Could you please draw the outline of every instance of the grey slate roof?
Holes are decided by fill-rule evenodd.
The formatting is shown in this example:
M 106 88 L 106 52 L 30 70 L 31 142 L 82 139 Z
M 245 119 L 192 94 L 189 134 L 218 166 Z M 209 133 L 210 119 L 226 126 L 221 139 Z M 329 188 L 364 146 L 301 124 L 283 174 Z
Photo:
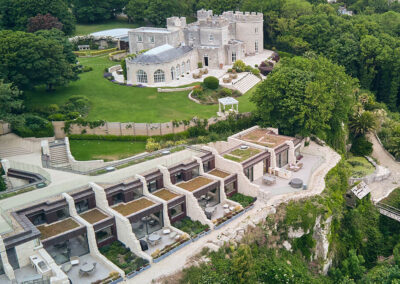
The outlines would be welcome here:
M 188 46 L 179 46 L 181 47 L 171 48 L 167 49 L 160 52 L 154 53 L 150 50 L 147 52 L 137 56 L 137 57 L 129 60 L 130 63 L 152 64 L 154 64 L 165 63 L 170 62 L 180 57 L 193 50 L 193 48 Z

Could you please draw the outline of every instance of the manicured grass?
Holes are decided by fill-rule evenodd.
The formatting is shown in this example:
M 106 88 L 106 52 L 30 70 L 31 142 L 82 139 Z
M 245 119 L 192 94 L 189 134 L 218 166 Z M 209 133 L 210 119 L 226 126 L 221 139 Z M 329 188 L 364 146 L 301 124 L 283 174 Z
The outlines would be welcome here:
M 71 83 L 67 86 L 63 87 L 59 87 L 53 92 L 49 93 L 42 87 L 26 92 L 26 104 L 28 109 L 34 107 L 41 107 L 51 104 L 56 104 L 60 105 L 66 102 L 69 97 L 76 95 L 86 96 L 91 101 L 91 109 L 88 116 L 88 120 L 105 120 L 111 122 L 135 122 L 139 123 L 146 122 L 167 122 L 173 120 L 179 120 L 190 119 L 196 116 L 200 118 L 208 118 L 216 115 L 218 109 L 218 105 L 200 105 L 188 99 L 188 91 L 168 93 L 158 93 L 156 88 L 142 88 L 122 86 L 113 83 L 103 78 L 103 73 L 105 68 L 117 64 L 108 59 L 108 55 L 91 58 L 78 58 L 81 64 L 92 67 L 94 70 L 80 75 L 80 80 Z M 246 94 L 238 98 L 240 112 L 247 112 L 253 110 L 254 106 L 249 100 L 250 95 L 254 90 L 254 88 Z
M 77 24 L 76 27 L 75 35 L 85 35 L 96 32 L 110 29 L 123 28 L 136 28 L 140 26 L 137 24 L 130 23 L 125 19 L 121 19 L 121 18 L 102 23 L 88 24 Z
M 347 161 L 351 166 L 352 176 L 357 178 L 366 176 L 367 175 L 371 174 L 376 170 L 373 166 L 366 158 L 362 157 L 352 157 L 347 160 Z
M 145 142 L 116 141 L 90 140 L 70 140 L 70 144 L 71 152 L 75 159 L 84 161 L 87 160 L 92 160 L 101 159 L 109 161 L 123 159 L 145 151 Z

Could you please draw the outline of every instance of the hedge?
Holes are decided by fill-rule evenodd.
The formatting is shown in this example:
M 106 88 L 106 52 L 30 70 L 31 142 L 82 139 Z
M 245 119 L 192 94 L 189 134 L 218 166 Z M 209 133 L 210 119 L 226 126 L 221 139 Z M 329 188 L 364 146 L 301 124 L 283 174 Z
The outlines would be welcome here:
M 113 48 L 109 49 L 100 50 L 90 51 L 92 50 L 86 51 L 74 51 L 74 54 L 78 56 L 93 56 L 105 54 L 109 54 L 109 53 L 117 50 L 117 48 Z
M 142 135 L 134 136 L 129 135 L 125 136 L 107 135 L 101 135 L 79 134 L 72 134 L 68 136 L 70 140 L 92 140 L 115 141 L 127 141 L 146 142 L 150 137 L 154 139 L 156 142 L 163 141 L 172 140 L 176 141 L 177 140 L 181 140 L 185 139 L 189 137 L 189 135 L 188 131 L 184 131 L 179 133 L 173 134 L 168 134 L 160 136 L 161 135 L 155 136 L 146 136 Z

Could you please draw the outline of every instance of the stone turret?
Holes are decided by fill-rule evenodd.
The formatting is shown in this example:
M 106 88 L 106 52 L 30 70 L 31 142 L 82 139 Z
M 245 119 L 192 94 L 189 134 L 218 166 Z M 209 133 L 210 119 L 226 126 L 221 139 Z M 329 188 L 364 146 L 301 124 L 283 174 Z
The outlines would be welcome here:
M 171 18 L 167 18 L 167 29 L 169 30 L 182 29 L 186 27 L 186 17 L 169 17 Z
M 204 20 L 208 18 L 213 16 L 213 11 L 211 10 L 205 11 L 207 10 L 201 9 L 203 10 L 198 10 L 197 13 L 197 18 L 199 21 Z

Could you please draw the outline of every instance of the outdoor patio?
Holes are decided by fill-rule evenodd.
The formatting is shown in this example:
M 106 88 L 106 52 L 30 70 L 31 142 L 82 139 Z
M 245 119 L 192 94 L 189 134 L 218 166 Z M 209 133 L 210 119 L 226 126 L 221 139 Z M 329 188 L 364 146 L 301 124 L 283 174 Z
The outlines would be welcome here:
M 151 256 L 156 250 L 160 250 L 160 251 L 168 245 L 172 244 L 178 240 L 175 239 L 178 234 L 173 237 L 170 236 L 170 233 L 166 234 L 162 234 L 164 229 L 154 232 L 153 234 L 156 234 L 160 236 L 160 239 L 157 244 L 152 245 L 146 238 L 147 237 L 144 237 L 140 240 L 145 240 L 148 245 L 148 250 L 144 251 L 147 254 Z M 171 232 L 173 231 L 171 230 L 170 230 Z
M 72 269 L 66 274 L 73 283 L 85 284 L 89 284 L 102 279 L 106 278 L 112 271 L 107 265 L 98 259 L 89 254 L 79 257 L 79 264 L 72 266 Z M 79 272 L 80 268 L 85 262 L 90 264 L 96 263 L 95 269 L 90 274 L 82 275 L 81 277 Z
M 28 279 L 33 276 L 38 275 L 38 272 L 30 265 L 19 268 L 14 271 L 17 282 L 18 283 L 22 283 Z M 3 278 L 1 276 L 0 279 L 0 283 L 11 283 L 5 275 L 4 275 L 8 282 L 3 282 Z
M 286 179 L 278 177 L 276 177 L 276 183 L 271 185 L 264 184 L 262 177 L 252 182 L 259 185 L 261 190 L 269 193 L 274 196 L 275 195 L 280 195 L 289 193 L 294 192 L 302 191 L 304 188 L 294 188 L 289 185 L 290 180 L 296 178 L 301 179 L 304 185 L 308 185 L 310 178 L 312 174 L 323 162 L 323 158 L 320 156 L 306 154 L 302 154 L 303 158 L 299 161 L 304 164 L 300 170 L 296 172 L 292 172 L 292 175 L 290 179 Z

